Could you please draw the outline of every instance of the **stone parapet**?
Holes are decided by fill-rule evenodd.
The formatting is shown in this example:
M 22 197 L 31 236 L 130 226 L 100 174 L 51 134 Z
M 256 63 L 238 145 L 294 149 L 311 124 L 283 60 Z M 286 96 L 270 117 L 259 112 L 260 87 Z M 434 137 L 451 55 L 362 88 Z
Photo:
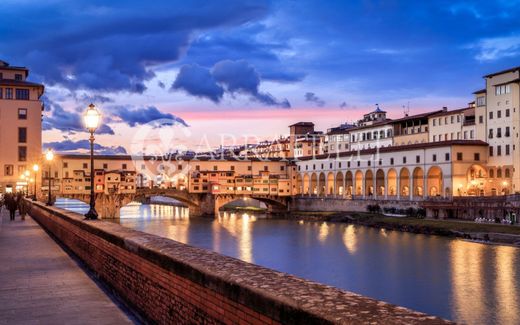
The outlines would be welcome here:
M 44 205 L 38 202 L 31 202 L 30 215 L 42 226 L 83 261 L 98 277 L 149 322 L 165 324 L 371 324 L 379 323 L 390 324 L 446 324 L 450 322 L 438 318 L 296 277 L 157 236 L 125 228 L 120 225 L 99 220 L 87 221 L 79 214 Z

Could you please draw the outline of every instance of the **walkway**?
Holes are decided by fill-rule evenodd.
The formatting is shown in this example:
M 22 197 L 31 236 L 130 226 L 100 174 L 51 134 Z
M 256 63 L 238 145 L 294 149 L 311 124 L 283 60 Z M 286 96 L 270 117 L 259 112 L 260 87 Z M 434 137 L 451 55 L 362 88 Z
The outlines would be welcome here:
M 4 207 L 0 216 L 0 324 L 130 324 L 135 321 L 114 302 L 54 240 L 49 237 L 39 225 L 28 216 L 25 221 L 21 221 L 19 216 L 14 223 L 10 221 Z

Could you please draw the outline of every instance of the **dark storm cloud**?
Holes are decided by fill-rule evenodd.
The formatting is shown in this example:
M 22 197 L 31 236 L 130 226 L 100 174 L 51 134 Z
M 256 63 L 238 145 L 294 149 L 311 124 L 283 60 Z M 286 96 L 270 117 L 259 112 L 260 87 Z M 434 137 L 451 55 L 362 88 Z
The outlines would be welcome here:
M 86 130 L 82 120 L 82 115 L 77 112 L 73 112 L 65 110 L 61 105 L 46 100 L 47 104 L 46 105 L 49 109 L 51 113 L 43 118 L 42 126 L 43 130 L 52 130 L 54 129 L 69 132 L 85 132 Z M 113 135 L 114 133 L 113 129 L 107 124 L 102 123 L 96 131 L 97 134 L 106 134 Z
M 234 61 L 228 60 L 224 60 L 217 63 L 210 69 L 197 65 L 185 65 L 181 67 L 180 71 L 171 87 L 172 90 L 183 90 L 189 94 L 195 96 L 209 99 L 216 103 L 220 102 L 225 92 L 232 95 L 239 94 L 247 95 L 253 100 L 269 106 L 276 106 L 284 108 L 292 107 L 287 99 L 278 100 L 269 93 L 259 91 L 261 79 L 259 74 L 255 68 L 244 60 Z
M 62 141 L 43 143 L 43 149 L 52 148 L 54 151 L 63 153 L 76 152 L 86 151 L 90 149 L 90 144 L 89 140 L 85 140 L 73 141 L 69 139 Z M 111 155 L 118 154 L 128 154 L 124 147 L 120 146 L 105 146 L 98 143 L 94 143 L 94 148 L 98 154 L 107 154 Z
M 166 121 L 161 121 L 161 125 L 171 125 L 176 124 L 188 127 L 189 125 L 181 118 L 169 113 L 164 113 L 160 111 L 157 107 L 153 106 L 146 107 L 142 108 L 130 108 L 123 106 L 117 106 L 109 108 L 109 109 L 114 116 L 118 116 L 122 121 L 132 127 L 139 125 L 143 125 L 159 120 L 170 120 L 170 123 L 166 123 Z
M 316 95 L 315 93 L 311 92 L 307 92 L 304 96 L 306 102 L 310 102 L 315 104 L 315 105 L 319 107 L 323 107 L 325 105 L 325 101 L 317 96 Z
M 217 84 L 210 70 L 204 67 L 197 65 L 183 65 L 181 68 L 171 88 L 173 90 L 183 90 L 189 94 L 198 97 L 207 98 L 216 103 L 219 103 L 223 96 L 224 90 L 222 87 Z
M 29 66 L 39 79 L 49 85 L 58 84 L 70 89 L 85 89 L 110 92 L 123 91 L 142 93 L 146 88 L 144 83 L 155 76 L 149 67 L 177 61 L 189 45 L 194 33 L 214 28 L 224 28 L 240 25 L 264 17 L 268 11 L 267 5 L 260 1 L 235 1 L 217 2 L 195 1 L 154 1 L 153 5 L 140 1 L 59 1 L 32 3 L 22 2 L 16 5 L 0 4 L 3 17 L 0 23 L 0 32 L 3 44 L 10 44 L 0 49 L 2 58 L 14 64 L 21 64 Z

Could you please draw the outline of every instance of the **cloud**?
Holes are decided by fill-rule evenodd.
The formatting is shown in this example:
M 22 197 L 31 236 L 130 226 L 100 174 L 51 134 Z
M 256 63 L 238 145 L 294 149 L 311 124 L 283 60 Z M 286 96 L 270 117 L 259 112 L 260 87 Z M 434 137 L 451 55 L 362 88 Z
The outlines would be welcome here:
M 64 153 L 87 153 L 90 149 L 90 144 L 89 140 L 85 140 L 73 141 L 68 139 L 64 141 L 60 141 L 44 143 L 43 146 L 44 149 L 51 148 L 57 152 Z M 125 148 L 121 146 L 105 146 L 98 143 L 94 143 L 94 149 L 96 152 L 96 154 L 111 155 L 124 154 L 128 154 Z
M 158 80 L 157 84 L 160 88 L 165 89 L 166 85 L 163 83 L 165 82 L 159 81 Z
M 352 105 L 349 104 L 344 101 L 338 106 L 342 109 L 353 108 L 354 108 L 355 110 L 356 106 Z
M 222 98 L 225 90 L 217 84 L 210 70 L 195 64 L 193 65 L 186 65 L 182 66 L 170 90 L 182 90 L 191 95 L 202 98 L 206 98 L 218 104 Z
M 183 119 L 172 114 L 159 111 L 157 107 L 153 106 L 146 107 L 142 108 L 130 108 L 123 106 L 116 106 L 109 109 L 113 115 L 117 116 L 125 123 L 132 127 L 139 125 L 147 124 L 157 120 L 171 120 L 171 124 L 178 124 L 187 127 L 189 126 Z M 165 125 L 163 122 L 161 125 Z
M 486 38 L 479 41 L 475 44 L 470 45 L 469 48 L 473 48 L 478 50 L 478 52 L 475 56 L 475 59 L 479 61 L 493 61 L 509 57 L 516 57 L 520 55 L 520 36 L 516 35 L 514 36 L 510 36 L 490 38 Z
M 51 102 L 47 101 L 51 114 L 47 116 L 44 116 L 42 124 L 43 130 L 53 130 L 53 129 L 70 132 L 86 132 L 86 129 L 84 125 L 82 120 L 82 116 L 77 112 L 73 112 L 65 110 L 62 106 L 56 103 Z M 115 134 L 112 128 L 106 123 L 102 123 L 98 129 L 96 130 L 96 134 L 106 134 L 113 135 Z
M 315 104 L 319 107 L 323 107 L 325 105 L 325 101 L 315 95 L 316 94 L 312 92 L 308 92 L 304 95 L 306 103 L 307 102 L 310 102 Z
M 210 69 L 197 65 L 185 65 L 181 67 L 180 71 L 172 85 L 171 90 L 183 90 L 189 94 L 197 97 L 209 99 L 214 102 L 219 104 L 222 99 L 225 92 L 233 96 L 237 94 L 247 95 L 253 100 L 269 106 L 278 106 L 284 108 L 292 107 L 287 99 L 278 100 L 269 93 L 259 91 L 261 79 L 259 74 L 255 68 L 244 60 L 234 61 L 228 60 L 224 60 L 217 63 Z
M 48 85 L 59 85 L 72 90 L 82 89 L 100 91 L 117 92 L 121 91 L 143 93 L 146 89 L 145 82 L 155 77 L 154 67 L 163 64 L 174 63 L 183 56 L 195 36 L 207 30 L 234 27 L 264 18 L 269 11 L 268 1 L 248 1 L 230 0 L 224 5 L 218 2 L 192 1 L 176 5 L 168 0 L 159 0 L 150 5 L 137 0 L 121 1 L 86 1 L 82 0 L 72 3 L 62 0 L 56 0 L 37 4 L 23 1 L 15 4 L 0 4 L 1 10 L 4 16 L 0 22 L 3 43 L 9 45 L 2 48 L 2 57 L 8 61 L 17 61 L 32 68 L 32 73 Z M 23 15 L 24 23 L 18 21 Z M 31 41 L 27 42 L 29 34 Z

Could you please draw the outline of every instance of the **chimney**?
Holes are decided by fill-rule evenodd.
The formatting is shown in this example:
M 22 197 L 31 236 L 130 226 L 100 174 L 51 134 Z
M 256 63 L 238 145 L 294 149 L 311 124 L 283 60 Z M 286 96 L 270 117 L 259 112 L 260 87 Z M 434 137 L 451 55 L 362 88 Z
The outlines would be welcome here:
M 447 112 L 448 109 L 447 106 L 445 106 L 442 108 L 443 112 Z

